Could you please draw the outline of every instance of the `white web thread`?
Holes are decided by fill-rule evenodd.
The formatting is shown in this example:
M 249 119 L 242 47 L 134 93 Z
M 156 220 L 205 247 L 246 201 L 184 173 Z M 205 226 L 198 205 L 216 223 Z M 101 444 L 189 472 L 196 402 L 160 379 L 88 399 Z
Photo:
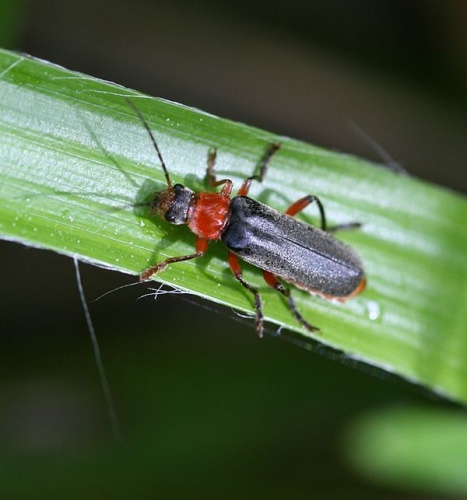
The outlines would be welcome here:
M 381 158 L 384 163 L 386 167 L 393 171 L 404 175 L 408 175 L 407 170 L 390 155 L 381 145 L 361 128 L 352 119 L 348 119 L 349 126 L 352 130 L 356 136 L 363 140 L 370 148 L 373 152 Z
M 181 289 L 179 289 L 170 285 L 165 285 L 161 283 L 158 288 L 148 288 L 148 292 L 140 296 L 139 296 L 137 300 L 140 300 L 147 297 L 153 297 L 156 302 L 159 296 L 166 295 L 196 295 Z M 170 286 L 170 289 L 164 288 Z
M 93 325 L 88 305 L 84 294 L 79 267 L 78 259 L 74 256 L 73 259 L 76 275 L 77 285 L 81 302 L 85 316 L 92 344 L 100 382 L 104 395 L 107 407 L 109 417 L 114 438 L 117 442 L 121 442 L 122 438 L 114 403 L 103 364 L 99 346 Z

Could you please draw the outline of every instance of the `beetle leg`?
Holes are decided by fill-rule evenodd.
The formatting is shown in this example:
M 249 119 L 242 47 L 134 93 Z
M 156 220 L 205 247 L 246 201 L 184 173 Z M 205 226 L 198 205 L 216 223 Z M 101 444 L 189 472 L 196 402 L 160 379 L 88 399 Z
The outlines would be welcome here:
M 358 229 L 362 227 L 362 224 L 358 222 L 351 222 L 349 223 L 345 223 L 334 226 L 329 227 L 327 228 L 327 232 L 332 232 L 330 233 L 336 232 L 342 230 L 347 230 Z
M 291 311 L 296 320 L 304 327 L 308 330 L 318 332 L 321 330 L 319 328 L 314 326 L 305 320 L 301 314 L 299 313 L 297 309 L 289 288 L 285 287 L 277 278 L 275 275 L 268 271 L 263 270 L 263 276 L 267 284 L 283 295 L 287 300 Z
M 243 183 L 238 192 L 238 196 L 239 195 L 247 196 L 250 188 L 251 182 L 256 179 L 258 182 L 262 182 L 267 172 L 267 167 L 273 155 L 277 152 L 280 147 L 280 143 L 272 143 L 266 152 L 260 163 L 260 173 L 252 176 L 246 179 Z
M 209 151 L 208 155 L 207 164 L 207 168 L 206 177 L 210 185 L 211 183 L 211 186 L 214 181 L 215 183 L 215 169 L 214 169 L 217 156 L 217 148 L 214 148 Z
M 167 259 L 144 270 L 140 275 L 140 281 L 146 281 L 159 272 L 164 270 L 168 265 L 173 263 L 178 262 L 189 260 L 199 257 L 203 256 L 206 252 L 208 247 L 208 240 L 200 238 L 196 238 L 196 246 L 195 244 L 196 251 L 195 253 L 183 256 L 173 257 Z
M 206 180 L 207 184 L 212 187 L 216 187 L 223 184 L 225 185 L 220 193 L 226 196 L 230 196 L 233 186 L 233 182 L 229 179 L 216 180 L 215 171 L 215 163 L 217 155 L 217 148 L 214 148 L 209 152 L 207 161 Z
M 317 204 L 319 209 L 321 221 L 321 229 L 325 231 L 327 230 L 327 227 L 325 214 L 324 207 L 322 203 L 318 197 L 314 195 L 308 195 L 293 203 L 284 213 L 291 216 L 294 216 L 298 213 L 303 210 L 311 203 L 315 201 Z
M 256 316 L 256 328 L 259 338 L 263 338 L 263 328 L 264 318 L 262 304 L 262 300 L 258 290 L 243 279 L 242 271 L 238 260 L 237 256 L 230 251 L 228 254 L 228 262 L 231 269 L 236 279 L 248 290 L 254 295 L 255 306 Z
M 291 205 L 285 212 L 287 215 L 294 216 L 305 208 L 314 201 L 317 203 L 319 209 L 321 221 L 321 229 L 327 232 L 331 232 L 332 233 L 341 230 L 356 229 L 361 227 L 361 223 L 355 222 L 341 224 L 334 226 L 329 227 L 327 224 L 325 214 L 324 207 L 322 203 L 319 198 L 313 195 L 309 195 L 300 199 Z
M 207 161 L 206 178 L 205 176 L 206 181 L 209 186 L 214 187 L 226 182 L 225 180 L 217 181 L 215 173 L 215 164 L 217 156 L 217 148 L 214 148 L 209 151 Z

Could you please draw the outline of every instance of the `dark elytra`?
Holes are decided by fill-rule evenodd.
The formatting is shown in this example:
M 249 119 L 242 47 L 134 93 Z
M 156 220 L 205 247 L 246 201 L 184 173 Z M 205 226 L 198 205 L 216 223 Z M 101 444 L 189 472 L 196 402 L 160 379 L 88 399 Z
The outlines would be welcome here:
M 341 298 L 349 296 L 358 286 L 364 277 L 363 267 L 360 259 L 352 249 L 326 232 L 277 211 L 251 198 L 244 196 L 237 196 L 232 199 L 230 210 L 230 221 L 220 240 L 233 252 L 247 262 L 267 271 L 301 288 L 330 297 Z

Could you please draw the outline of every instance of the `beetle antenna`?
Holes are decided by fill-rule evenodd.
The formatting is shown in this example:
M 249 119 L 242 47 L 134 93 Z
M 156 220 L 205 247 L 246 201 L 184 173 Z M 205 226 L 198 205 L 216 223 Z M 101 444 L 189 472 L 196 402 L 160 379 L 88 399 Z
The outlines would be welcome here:
M 172 185 L 167 168 L 166 166 L 159 148 L 154 136 L 147 122 L 143 116 L 141 112 L 133 102 L 128 98 L 125 99 L 135 112 L 143 124 L 149 135 L 156 151 L 164 172 L 168 187 L 168 189 L 172 189 Z

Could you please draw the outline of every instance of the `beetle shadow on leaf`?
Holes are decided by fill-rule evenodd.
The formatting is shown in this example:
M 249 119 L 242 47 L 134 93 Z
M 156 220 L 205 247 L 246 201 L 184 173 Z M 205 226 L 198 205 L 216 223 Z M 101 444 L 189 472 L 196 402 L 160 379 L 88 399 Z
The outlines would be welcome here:
M 107 163 L 113 165 L 121 174 L 131 186 L 136 187 L 136 182 L 126 170 L 126 169 L 122 167 L 112 154 L 107 150 L 99 136 L 81 111 L 78 109 L 76 112 L 78 117 L 86 130 L 89 136 L 92 141 L 97 147 L 99 151 L 103 154 L 107 161 Z
M 190 173 L 184 176 L 184 185 L 195 192 L 201 191 L 205 191 L 208 187 L 204 177 L 202 178 L 194 174 Z
M 138 217 L 150 220 L 151 219 L 149 211 L 151 203 L 154 197 L 157 192 L 161 191 L 160 183 L 158 183 L 150 179 L 146 179 L 141 186 L 138 191 L 135 201 L 133 205 L 133 213 Z

